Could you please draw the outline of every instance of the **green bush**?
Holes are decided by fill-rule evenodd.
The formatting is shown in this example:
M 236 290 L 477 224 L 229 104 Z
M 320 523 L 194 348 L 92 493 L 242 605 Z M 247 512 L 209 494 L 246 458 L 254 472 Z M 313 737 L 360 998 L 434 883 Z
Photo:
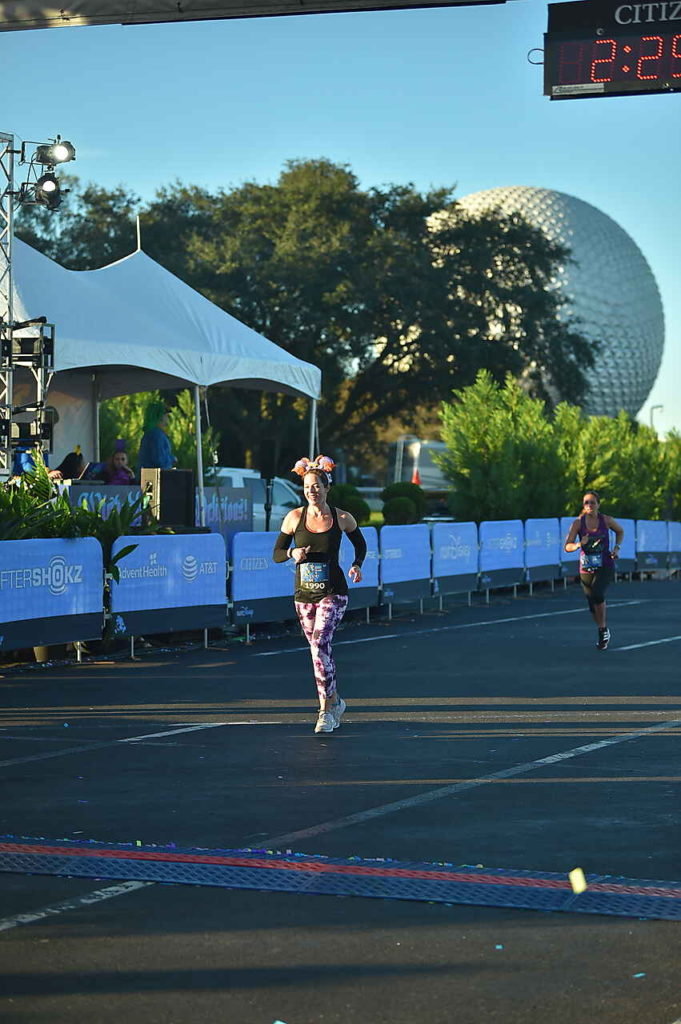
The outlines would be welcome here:
M 411 521 L 417 521 L 421 519 L 426 511 L 427 501 L 426 496 L 423 490 L 419 485 L 408 482 L 399 482 L 388 485 L 381 493 L 381 497 L 384 502 L 389 502 L 393 499 L 398 498 L 408 498 L 413 504 L 415 508 L 417 519 Z
M 371 516 L 371 511 L 369 506 L 359 493 L 358 489 L 350 484 L 336 484 L 331 487 L 328 497 L 329 503 L 334 506 L 350 513 L 360 526 L 368 524 Z
M 383 510 L 384 523 L 387 525 L 402 525 L 415 523 L 418 519 L 418 514 L 416 506 L 410 497 L 399 496 L 390 498 L 384 505 Z

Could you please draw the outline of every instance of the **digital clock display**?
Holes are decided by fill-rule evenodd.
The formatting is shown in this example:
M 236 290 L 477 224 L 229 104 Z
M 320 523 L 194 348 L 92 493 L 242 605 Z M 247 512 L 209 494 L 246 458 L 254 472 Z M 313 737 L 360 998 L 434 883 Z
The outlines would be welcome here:
M 623 95 L 631 93 L 681 91 L 681 0 L 643 3 L 597 3 L 587 1 L 549 5 L 549 26 L 545 38 L 544 62 L 545 74 L 544 92 L 553 99 L 562 99 L 603 95 Z

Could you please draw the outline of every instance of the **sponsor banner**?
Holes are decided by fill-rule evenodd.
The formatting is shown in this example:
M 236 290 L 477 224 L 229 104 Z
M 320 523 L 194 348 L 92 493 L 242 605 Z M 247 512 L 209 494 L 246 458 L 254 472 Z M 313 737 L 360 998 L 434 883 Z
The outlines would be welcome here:
M 480 572 L 486 572 L 497 570 L 522 569 L 524 565 L 524 537 L 523 524 L 521 520 L 507 520 L 501 521 L 481 522 L 479 529 L 480 551 Z
M 666 521 L 637 520 L 636 525 L 636 557 L 637 569 L 642 570 L 648 569 L 653 570 L 667 568 L 669 547 L 668 527 Z
M 560 561 L 560 550 L 562 546 L 560 524 L 558 518 L 541 518 L 537 519 L 526 519 L 525 524 L 525 563 L 526 567 L 553 565 L 557 567 Z
M 250 602 L 274 598 L 288 598 L 293 609 L 293 596 L 295 584 L 295 563 L 290 559 L 283 563 L 273 563 L 272 552 L 279 531 L 251 533 L 238 533 L 234 536 L 232 545 L 231 598 L 233 602 Z
M 142 492 L 139 485 L 133 484 L 129 486 L 115 485 L 108 485 L 99 481 L 74 481 L 63 487 L 67 494 L 69 502 L 73 507 L 81 507 L 84 500 L 90 511 L 97 511 L 99 504 L 103 502 L 100 513 L 103 519 L 107 519 L 114 508 L 120 510 L 121 506 L 126 503 L 131 504 L 140 498 Z M 131 525 L 138 525 L 138 521 Z
M 120 537 L 113 543 L 112 555 L 131 544 L 137 545 L 134 551 L 117 563 L 121 581 L 112 583 L 111 600 L 111 615 L 129 612 L 201 606 L 226 606 L 226 558 L 224 541 L 218 534 L 177 534 L 179 535 L 134 536 Z
M 100 638 L 103 622 L 103 575 L 102 552 L 99 542 L 93 538 L 74 539 L 35 539 L 2 542 L 0 568 L 0 649 L 6 650 L 21 647 Z
M 345 534 L 342 539 L 340 552 L 339 563 L 345 574 L 348 583 L 349 597 L 348 608 L 363 608 L 375 606 L 378 602 L 379 570 L 378 543 L 378 534 L 375 527 L 362 527 L 362 532 L 367 544 L 367 554 L 362 567 L 362 583 L 354 584 L 348 579 L 347 575 L 354 558 L 354 547 Z
M 230 552 L 233 538 L 237 533 L 252 530 L 253 509 L 251 492 L 248 488 L 222 487 L 204 487 L 205 507 L 205 524 L 212 532 L 220 534 L 223 538 L 228 552 Z M 196 525 L 200 525 L 199 494 L 196 490 Z
M 577 516 L 564 516 L 559 519 L 560 545 L 560 559 L 561 575 L 566 577 L 579 575 L 579 551 L 569 552 L 565 552 L 563 548 L 569 531 L 576 517 Z
M 472 522 L 462 523 L 437 523 L 432 525 L 431 532 L 432 541 L 433 577 L 438 578 L 475 574 L 478 572 L 478 531 L 476 523 Z
M 415 525 L 385 526 L 380 530 L 380 577 L 382 585 L 418 580 L 430 580 L 431 566 L 430 531 L 426 524 L 413 524 Z
M 669 550 L 669 567 L 674 570 L 681 568 L 681 522 L 671 521 L 668 524 Z
M 625 519 L 615 516 L 616 519 L 624 531 L 624 540 L 618 558 L 615 563 L 616 571 L 620 573 L 628 573 L 634 570 L 636 563 L 636 522 L 632 519 Z M 610 544 L 611 550 L 615 543 L 615 535 L 611 530 L 610 535 Z
M 555 518 L 530 518 L 525 521 L 525 562 L 528 579 L 532 581 L 552 580 L 560 575 L 560 569 L 562 541 L 559 520 Z
M 0 623 L 45 617 L 85 614 L 102 611 L 103 587 L 102 551 L 99 542 L 93 538 L 74 539 L 46 539 L 3 541 L 0 565 Z

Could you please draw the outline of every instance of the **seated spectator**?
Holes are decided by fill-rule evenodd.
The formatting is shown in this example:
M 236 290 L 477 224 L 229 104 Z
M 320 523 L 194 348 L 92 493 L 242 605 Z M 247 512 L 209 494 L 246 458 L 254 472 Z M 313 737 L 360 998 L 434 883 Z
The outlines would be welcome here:
M 127 485 L 134 481 L 134 472 L 128 465 L 128 458 L 125 449 L 125 441 L 122 439 L 117 439 L 114 451 L 105 464 L 102 476 L 106 484 Z
M 63 480 L 70 480 L 79 478 L 85 466 L 82 452 L 80 446 L 76 446 L 74 450 L 65 456 L 59 466 L 49 472 L 49 478 L 56 481 Z

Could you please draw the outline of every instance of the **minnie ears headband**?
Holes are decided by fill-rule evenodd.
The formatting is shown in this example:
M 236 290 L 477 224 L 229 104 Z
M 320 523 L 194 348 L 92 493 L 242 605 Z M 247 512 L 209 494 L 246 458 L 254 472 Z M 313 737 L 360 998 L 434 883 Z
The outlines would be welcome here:
M 318 470 L 324 472 L 331 483 L 331 474 L 336 465 L 331 458 L 321 455 L 319 455 L 312 461 L 304 457 L 298 460 L 291 471 L 303 478 L 309 472 Z

